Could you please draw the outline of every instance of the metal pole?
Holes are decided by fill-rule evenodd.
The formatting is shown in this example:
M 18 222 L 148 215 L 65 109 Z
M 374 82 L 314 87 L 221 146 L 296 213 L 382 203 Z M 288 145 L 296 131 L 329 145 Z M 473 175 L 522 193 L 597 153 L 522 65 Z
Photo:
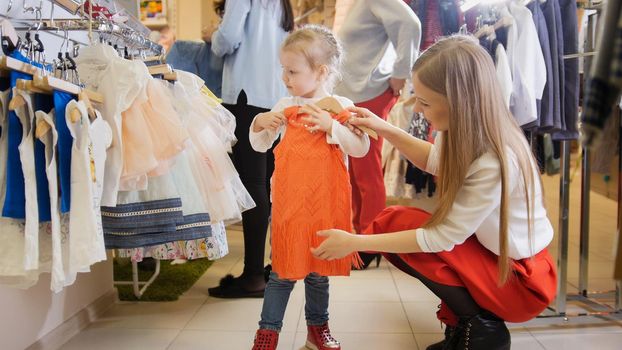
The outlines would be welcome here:
M 559 233 L 558 259 L 557 263 L 558 267 L 558 285 L 556 305 L 556 312 L 561 315 L 566 315 L 567 281 L 568 247 L 569 235 L 569 227 L 568 223 L 569 213 L 569 201 L 570 157 L 570 141 L 565 140 L 561 142 L 561 165 L 560 188 L 559 223 L 558 229 Z
M 622 198 L 622 116 L 620 119 L 619 131 L 620 133 L 618 147 L 619 151 L 618 160 L 618 206 L 617 234 L 618 240 L 622 239 L 622 205 L 620 201 Z M 622 281 L 617 279 L 616 283 L 615 298 L 615 309 L 619 311 L 622 310 Z M 618 251 L 617 254 L 622 254 L 622 252 Z
M 590 211 L 590 152 L 589 148 L 584 147 L 582 151 L 583 158 L 582 163 L 581 199 L 580 228 L 580 250 L 579 273 L 579 293 L 587 297 L 588 283 L 588 273 L 589 251 L 589 233 Z
M 589 257 L 589 234 L 590 212 L 590 205 L 591 161 L 590 159 L 591 153 L 589 148 L 583 146 L 582 153 L 582 163 L 581 172 L 582 176 L 581 187 L 580 238 L 579 284 L 578 285 L 579 293 L 587 298 L 589 279 L 588 275 Z M 594 40 L 595 30 L 596 14 L 592 14 L 588 18 L 586 38 L 584 45 L 584 51 L 594 51 Z M 584 72 L 589 72 L 593 58 L 591 57 L 584 57 Z M 588 76 L 584 74 L 584 81 Z

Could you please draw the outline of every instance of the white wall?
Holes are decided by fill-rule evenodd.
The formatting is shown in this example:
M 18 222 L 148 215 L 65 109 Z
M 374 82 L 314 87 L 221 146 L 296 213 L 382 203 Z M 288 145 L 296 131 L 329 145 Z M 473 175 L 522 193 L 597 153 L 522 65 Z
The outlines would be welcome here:
M 92 266 L 92 272 L 85 274 L 80 274 L 75 284 L 56 294 L 50 292 L 50 274 L 42 274 L 37 285 L 27 290 L 20 290 L 8 288 L 0 285 L 0 349 L 5 350 L 22 350 L 34 343 L 62 324 L 72 316 L 104 295 L 113 290 L 112 263 L 110 260 Z M 50 59 L 56 56 L 61 44 L 61 39 L 42 32 L 41 38 L 46 48 L 46 56 Z M 21 12 L 22 0 L 13 0 L 13 10 L 8 14 L 14 18 L 32 17 Z M 57 7 L 55 11 L 55 18 L 69 18 L 70 14 Z M 72 32 L 71 36 L 88 43 L 85 33 Z M 0 0 L 0 13 L 6 15 L 8 0 Z M 49 2 L 45 0 L 44 18 L 49 17 L 50 9 Z M 26 4 L 35 3 L 30 0 Z
M 110 259 L 104 262 L 94 265 L 90 273 L 79 274 L 76 283 L 57 294 L 50 291 L 50 274 L 42 274 L 37 285 L 27 290 L 12 289 L 0 285 L 0 347 L 4 350 L 23 350 L 62 324 L 72 316 L 108 292 L 113 289 L 112 263 Z

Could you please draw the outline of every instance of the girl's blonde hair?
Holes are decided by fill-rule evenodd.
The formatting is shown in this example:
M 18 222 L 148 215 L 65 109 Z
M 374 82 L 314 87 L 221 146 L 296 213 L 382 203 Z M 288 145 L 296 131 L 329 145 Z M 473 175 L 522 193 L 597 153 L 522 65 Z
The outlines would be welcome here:
M 486 152 L 492 151 L 499 160 L 501 177 L 500 227 L 499 283 L 504 284 L 510 275 L 511 262 L 508 256 L 508 219 L 509 187 L 508 170 L 509 162 L 514 161 L 507 156 L 509 150 L 515 154 L 520 173 L 527 205 L 529 243 L 532 248 L 535 181 L 534 173 L 536 169 L 534 157 L 522 131 L 504 102 L 492 59 L 473 37 L 456 35 L 441 40 L 424 52 L 416 62 L 412 70 L 422 84 L 447 97 L 449 108 L 449 128 L 443 135 L 438 173 L 439 185 L 439 206 L 425 226 L 430 227 L 438 225 L 446 218 L 453 204 L 457 194 L 463 185 L 470 165 Z
M 281 46 L 281 50 L 295 52 L 303 55 L 306 58 L 308 65 L 314 69 L 318 69 L 323 65 L 327 67 L 328 71 L 328 76 L 326 86 L 330 91 L 341 78 L 341 66 L 343 59 L 343 48 L 331 30 L 323 26 L 315 25 L 305 25 L 291 33 L 285 40 Z

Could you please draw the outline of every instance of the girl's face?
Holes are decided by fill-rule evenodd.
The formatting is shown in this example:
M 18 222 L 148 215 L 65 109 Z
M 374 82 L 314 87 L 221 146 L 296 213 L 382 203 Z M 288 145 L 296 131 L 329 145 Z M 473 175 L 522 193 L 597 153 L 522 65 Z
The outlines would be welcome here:
M 418 78 L 416 72 L 413 76 L 413 82 L 414 96 L 416 97 L 416 101 L 414 105 L 414 111 L 418 113 L 422 113 L 424 117 L 436 130 L 445 131 L 449 129 L 449 106 L 447 98 L 443 95 L 432 90 L 423 84 Z
M 286 50 L 280 52 L 280 60 L 283 70 L 282 75 L 282 79 L 287 88 L 289 93 L 293 96 L 298 96 L 308 98 L 315 97 L 316 94 L 321 87 L 323 82 L 323 77 L 320 69 L 314 69 L 308 64 L 307 59 L 301 54 L 290 50 Z

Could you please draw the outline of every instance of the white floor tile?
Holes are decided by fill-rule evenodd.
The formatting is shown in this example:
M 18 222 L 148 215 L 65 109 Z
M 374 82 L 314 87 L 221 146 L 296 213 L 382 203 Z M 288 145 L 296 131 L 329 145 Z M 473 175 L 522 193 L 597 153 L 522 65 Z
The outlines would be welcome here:
M 353 279 L 393 279 L 390 270 L 389 263 L 385 260 L 387 259 L 382 258 L 379 267 L 376 267 L 374 262 L 365 270 L 353 270 L 348 278 Z
M 430 301 L 425 302 L 404 302 L 403 304 L 412 328 L 413 333 L 443 333 L 444 329 L 436 316 L 436 311 L 438 310 L 437 303 Z
M 403 309 L 401 303 L 395 303 L 355 302 L 331 302 L 329 307 L 330 319 L 330 327 L 333 332 L 368 333 L 410 333 L 410 327 Z M 304 313 L 301 314 L 298 330 L 300 332 L 306 332 L 306 324 Z
M 200 308 L 204 301 L 200 299 L 188 298 L 190 299 L 181 299 L 175 302 L 127 302 L 117 303 L 91 326 L 95 328 L 114 328 L 137 329 L 183 329 L 186 325 Z
M 570 317 L 567 322 L 560 318 L 544 318 L 536 319 L 520 324 L 533 334 L 554 333 L 575 334 L 622 333 L 622 321 L 614 319 L 605 319 L 598 317 L 586 316 L 584 317 Z
M 413 334 L 399 333 L 337 333 L 333 331 L 331 335 L 340 342 L 343 349 L 370 350 L 410 350 L 418 348 L 417 347 Z M 307 336 L 307 332 L 300 332 L 296 334 L 296 339 L 294 345 L 294 350 L 307 350 L 304 346 Z
M 164 350 L 168 347 L 178 334 L 180 330 L 154 329 L 134 329 L 98 328 L 87 328 L 60 348 L 60 350 L 108 350 L 112 349 L 119 350 Z
M 428 346 L 443 340 L 444 338 L 444 334 L 440 333 L 416 333 L 414 334 L 418 347 L 418 349 L 423 350 Z
M 391 279 L 352 279 L 345 277 L 334 277 L 330 279 L 330 301 L 342 301 L 357 302 L 361 301 L 378 302 L 399 302 L 400 300 L 394 281 Z
M 222 299 L 208 298 L 206 302 L 188 324 L 186 329 L 191 330 L 230 331 L 255 331 L 258 327 L 263 301 L 263 299 Z M 296 329 L 302 305 L 302 300 L 295 299 L 290 301 L 285 314 L 283 331 L 293 331 Z
M 617 350 L 621 348 L 622 340 L 622 334 L 618 333 L 608 334 L 582 334 L 578 335 L 560 334 L 548 333 L 550 334 L 534 334 L 534 337 L 548 350 L 556 350 L 560 349 L 569 350 L 583 350 L 587 349 L 610 350 Z
M 188 350 L 209 349 L 243 350 L 247 350 L 252 347 L 255 331 L 243 331 L 239 332 L 229 331 L 213 331 L 183 330 L 167 350 Z M 295 332 L 280 332 L 277 350 L 291 350 L 294 345 Z

